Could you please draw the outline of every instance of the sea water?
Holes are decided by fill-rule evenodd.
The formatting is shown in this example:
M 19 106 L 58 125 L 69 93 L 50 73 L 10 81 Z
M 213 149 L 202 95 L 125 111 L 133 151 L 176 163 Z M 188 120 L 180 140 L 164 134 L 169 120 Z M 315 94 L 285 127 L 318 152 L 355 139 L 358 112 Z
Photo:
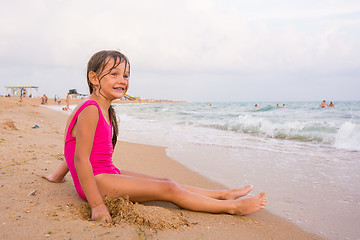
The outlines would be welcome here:
M 266 192 L 268 199 L 268 210 L 293 222 L 305 230 L 330 239 L 360 239 L 360 230 L 357 225 L 360 220 L 360 102 L 335 102 L 336 108 L 320 108 L 320 102 L 286 102 L 284 108 L 282 102 L 278 108 L 276 102 L 256 103 L 146 103 L 116 104 L 116 111 L 120 120 L 119 131 L 119 140 L 167 147 L 167 154 L 172 158 L 205 176 L 232 188 L 251 184 L 255 185 L 254 194 L 262 191 Z

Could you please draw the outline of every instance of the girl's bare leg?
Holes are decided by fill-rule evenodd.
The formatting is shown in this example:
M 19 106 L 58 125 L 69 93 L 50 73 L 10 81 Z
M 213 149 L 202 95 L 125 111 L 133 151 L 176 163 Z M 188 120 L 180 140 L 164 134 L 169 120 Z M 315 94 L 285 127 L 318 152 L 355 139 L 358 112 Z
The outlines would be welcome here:
M 65 181 L 65 177 L 69 170 L 67 165 L 66 161 L 63 161 L 58 167 L 55 171 L 55 172 L 46 176 L 44 176 L 44 178 L 51 182 L 58 183 L 64 182 Z
M 185 185 L 179 185 L 183 188 L 191 192 L 195 193 L 212 198 L 222 200 L 233 200 L 247 195 L 253 188 L 253 186 L 249 185 L 239 189 L 221 190 L 211 190 Z M 140 173 L 130 171 L 126 170 L 121 170 L 121 174 L 123 175 L 152 180 L 165 181 L 167 181 L 171 179 L 165 178 L 160 178 Z
M 181 185 L 183 188 L 194 193 L 220 200 L 234 200 L 241 197 L 246 196 L 253 188 L 252 184 L 239 189 L 221 190 L 209 190 L 192 186 L 185 185 Z
M 157 180 L 138 178 L 131 176 L 107 174 L 100 174 L 95 177 L 99 190 L 103 197 L 107 196 L 112 197 L 129 196 L 131 201 L 142 202 L 159 200 L 171 202 L 180 207 L 189 210 L 216 213 L 225 213 L 243 215 L 259 211 L 265 207 L 267 200 L 264 193 L 262 193 L 250 198 L 233 200 L 221 200 L 215 199 L 192 192 L 184 188 L 180 185 L 170 180 Z

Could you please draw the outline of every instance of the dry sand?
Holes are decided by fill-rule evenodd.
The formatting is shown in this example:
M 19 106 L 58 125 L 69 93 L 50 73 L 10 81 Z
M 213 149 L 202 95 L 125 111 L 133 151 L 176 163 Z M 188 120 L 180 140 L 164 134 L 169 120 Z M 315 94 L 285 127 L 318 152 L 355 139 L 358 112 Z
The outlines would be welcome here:
M 151 202 L 144 204 L 133 204 L 121 199 L 110 201 L 108 206 L 112 205 L 114 213 L 119 218 L 114 226 L 86 220 L 86 203 L 77 196 L 70 174 L 64 183 L 51 183 L 41 177 L 53 171 L 64 160 L 63 153 L 63 133 L 67 115 L 39 106 L 40 99 L 32 99 L 26 98 L 20 103 L 18 98 L 8 98 L 0 97 L 0 203 L 0 239 L 152 239 L 321 239 L 320 237 L 308 234 L 289 222 L 272 214 L 265 210 L 245 217 L 240 217 L 223 214 L 210 214 L 184 210 L 165 202 Z M 164 148 L 125 142 L 119 142 L 114 153 L 114 162 L 119 168 L 133 170 L 163 177 L 170 177 L 181 183 L 214 189 L 224 189 L 224 186 L 214 182 L 194 172 L 168 157 Z M 40 127 L 34 129 L 35 124 Z M 117 204 L 123 208 L 116 208 Z M 271 204 L 270 198 L 267 204 Z

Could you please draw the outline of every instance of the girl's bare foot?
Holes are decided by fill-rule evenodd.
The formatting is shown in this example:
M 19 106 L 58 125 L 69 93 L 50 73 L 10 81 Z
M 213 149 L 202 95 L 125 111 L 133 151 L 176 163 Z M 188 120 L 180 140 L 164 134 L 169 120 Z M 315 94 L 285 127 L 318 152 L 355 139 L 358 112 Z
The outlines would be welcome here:
M 265 208 L 267 201 L 267 197 L 266 199 L 265 193 L 261 193 L 253 197 L 236 200 L 235 201 L 234 206 L 235 204 L 235 208 L 228 213 L 232 214 L 241 215 L 245 215 L 257 212 L 258 211 Z
M 50 174 L 46 176 L 42 176 L 43 178 L 51 182 L 56 183 L 61 183 L 65 181 L 65 178 L 61 178 L 61 179 L 57 177 L 52 174 Z
M 224 191 L 224 194 L 221 200 L 234 200 L 240 197 L 246 196 L 252 189 L 253 191 L 253 185 L 248 185 L 240 189 L 236 189 L 228 190 Z

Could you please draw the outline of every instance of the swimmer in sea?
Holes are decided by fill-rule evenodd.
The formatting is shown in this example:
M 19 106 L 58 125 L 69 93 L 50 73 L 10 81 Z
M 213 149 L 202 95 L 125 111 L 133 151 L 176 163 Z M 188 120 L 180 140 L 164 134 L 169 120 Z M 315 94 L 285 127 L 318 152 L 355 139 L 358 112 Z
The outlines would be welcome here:
M 324 99 L 323 101 L 320 105 L 320 107 L 324 108 L 327 107 L 328 107 L 328 105 Z

